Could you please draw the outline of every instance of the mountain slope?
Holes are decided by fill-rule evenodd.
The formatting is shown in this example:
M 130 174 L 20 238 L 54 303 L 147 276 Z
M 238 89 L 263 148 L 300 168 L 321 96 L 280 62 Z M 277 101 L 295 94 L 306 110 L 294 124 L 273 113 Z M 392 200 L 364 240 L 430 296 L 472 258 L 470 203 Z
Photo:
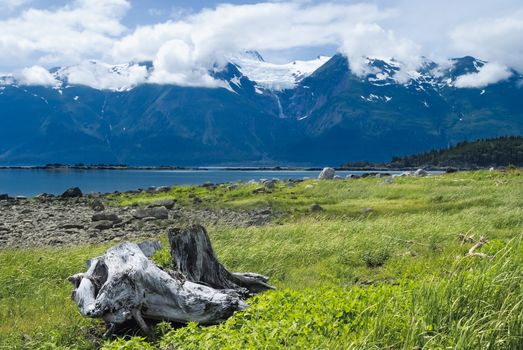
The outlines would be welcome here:
M 0 79 L 0 129 L 3 135 L 0 145 L 0 164 L 85 163 L 119 163 L 153 165 L 234 165 L 298 164 L 307 165 L 338 164 L 345 161 L 385 161 L 396 155 L 405 155 L 447 146 L 463 140 L 523 134 L 523 93 L 521 76 L 515 73 L 507 80 L 480 88 L 456 88 L 455 81 L 464 74 L 478 73 L 486 63 L 470 57 L 456 59 L 447 67 L 425 60 L 420 70 L 404 72 L 397 61 L 368 58 L 369 73 L 363 77 L 353 74 L 345 57 L 337 54 L 315 71 L 309 69 L 319 62 L 309 62 L 303 75 L 294 75 L 297 71 L 285 66 L 276 69 L 252 53 L 247 58 L 243 57 L 210 74 L 222 84 L 222 88 L 204 88 L 151 84 L 133 84 L 135 73 L 148 74 L 152 68 L 150 63 L 110 66 L 94 62 L 75 68 L 59 68 L 51 72 L 58 83 L 52 86 L 25 86 L 10 77 Z M 282 90 L 269 88 L 253 78 L 252 70 L 241 68 L 246 61 L 259 63 L 258 74 L 267 74 L 266 81 L 290 83 L 289 88 Z M 79 76 L 93 80 L 98 88 L 81 85 Z M 107 74 L 117 74 L 117 79 L 107 83 Z M 91 74 L 77 75 L 83 69 Z
M 338 54 L 312 75 L 300 82 L 297 88 L 287 91 L 282 94 L 285 115 L 293 115 L 301 125 L 305 137 L 297 147 L 307 156 L 332 162 L 336 161 L 340 152 L 346 154 L 352 161 L 361 160 L 380 161 L 398 154 L 406 154 L 444 146 L 468 139 L 523 134 L 523 91 L 518 85 L 519 77 L 515 76 L 509 80 L 480 89 L 462 89 L 454 87 L 452 82 L 455 77 L 469 71 L 465 66 L 469 65 L 468 58 L 458 59 L 454 69 L 439 77 L 420 74 L 417 78 L 404 83 L 395 82 L 390 74 L 391 68 L 385 61 L 375 60 L 369 62 L 377 72 L 362 78 L 351 73 L 347 60 Z M 459 75 L 456 69 L 463 70 Z M 432 65 L 427 63 L 427 69 Z

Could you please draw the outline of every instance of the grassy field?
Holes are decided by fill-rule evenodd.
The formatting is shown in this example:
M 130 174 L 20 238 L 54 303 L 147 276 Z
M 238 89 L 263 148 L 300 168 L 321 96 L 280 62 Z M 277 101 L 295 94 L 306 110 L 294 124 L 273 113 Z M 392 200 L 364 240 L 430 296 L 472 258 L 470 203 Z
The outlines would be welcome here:
M 257 185 L 244 184 L 236 188 L 177 187 L 169 193 L 112 197 L 108 200 L 115 205 L 145 204 L 163 197 L 177 199 L 178 205 L 217 208 L 271 208 L 276 215 L 272 223 L 261 227 L 233 228 L 218 225 L 207 227 L 219 259 L 232 271 L 253 271 L 268 275 L 279 290 L 250 299 L 251 307 L 218 326 L 200 327 L 194 324 L 175 330 L 167 324 L 159 324 L 154 338 L 127 338 L 104 343 L 99 339 L 104 327 L 100 322 L 81 318 L 70 298 L 71 287 L 66 280 L 68 275 L 84 270 L 86 258 L 102 254 L 109 245 L 25 250 L 0 250 L 0 348 L 77 348 L 138 349 L 147 348 L 180 349 L 271 349 L 275 348 L 346 349 L 523 349 L 523 171 L 513 170 L 506 172 L 463 172 L 423 178 L 370 178 L 354 180 L 318 181 L 311 180 L 291 186 L 280 182 L 270 193 L 252 194 Z M 465 257 L 466 253 L 483 235 L 489 242 L 479 250 L 489 258 Z M 317 212 L 310 212 L 311 203 L 318 203 L 324 210 Z M 166 263 L 165 251 L 157 254 L 158 263 Z

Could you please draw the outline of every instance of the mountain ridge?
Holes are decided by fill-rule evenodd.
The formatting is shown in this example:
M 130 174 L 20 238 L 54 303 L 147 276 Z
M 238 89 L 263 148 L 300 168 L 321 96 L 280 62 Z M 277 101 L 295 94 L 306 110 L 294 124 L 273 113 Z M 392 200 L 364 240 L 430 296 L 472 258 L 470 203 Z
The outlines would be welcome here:
M 481 88 L 457 88 L 454 81 L 464 74 L 477 74 L 487 62 L 468 57 L 455 60 L 455 64 L 444 69 L 427 60 L 419 72 L 410 72 L 409 79 L 398 82 L 400 63 L 390 60 L 368 58 L 369 73 L 363 77 L 353 73 L 346 58 L 336 54 L 313 72 L 297 77 L 290 88 L 272 89 L 261 85 L 243 72 L 240 64 L 232 62 L 210 74 L 224 83 L 224 88 L 185 87 L 173 85 L 139 84 L 129 89 L 96 89 L 83 85 L 45 86 L 28 86 L 4 83 L 0 88 L 0 107 L 3 111 L 0 126 L 6 135 L 0 145 L 0 163 L 8 165 L 57 163 L 124 163 L 132 165 L 270 165 L 275 164 L 306 165 L 339 164 L 346 161 L 384 161 L 393 156 L 417 153 L 471 139 L 523 134 L 523 95 L 521 87 L 521 75 L 515 73 L 507 79 Z M 148 63 L 135 63 L 141 69 L 150 70 Z M 103 70 L 112 68 L 102 65 Z

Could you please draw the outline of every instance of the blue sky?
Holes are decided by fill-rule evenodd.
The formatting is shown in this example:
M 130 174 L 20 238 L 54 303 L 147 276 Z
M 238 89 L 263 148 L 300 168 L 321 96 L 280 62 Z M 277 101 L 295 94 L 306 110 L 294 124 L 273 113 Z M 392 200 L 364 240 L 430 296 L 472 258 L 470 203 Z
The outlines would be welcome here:
M 523 2 L 519 0 L 376 0 L 369 1 L 345 0 L 316 1 L 312 0 L 279 1 L 229 0 L 227 5 L 217 1 L 194 0 L 190 1 L 145 0 L 0 0 L 0 73 L 18 72 L 31 66 L 40 72 L 51 67 L 78 64 L 87 60 L 98 60 L 112 64 L 148 60 L 163 74 L 178 79 L 194 79 L 196 73 L 203 72 L 243 50 L 258 50 L 270 62 L 281 63 L 299 59 L 311 59 L 319 55 L 329 55 L 340 52 L 347 56 L 352 69 L 361 73 L 365 71 L 364 62 L 366 56 L 392 58 L 401 62 L 405 70 L 415 70 L 422 56 L 438 61 L 469 54 L 497 65 L 490 74 L 504 73 L 509 66 L 523 72 Z

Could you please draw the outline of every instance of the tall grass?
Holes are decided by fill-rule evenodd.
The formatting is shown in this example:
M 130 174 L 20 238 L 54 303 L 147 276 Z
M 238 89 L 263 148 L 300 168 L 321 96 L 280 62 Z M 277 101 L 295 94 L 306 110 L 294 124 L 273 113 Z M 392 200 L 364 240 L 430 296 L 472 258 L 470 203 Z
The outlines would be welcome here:
M 357 180 L 316 182 L 312 180 L 293 186 L 278 184 L 272 193 L 251 194 L 256 185 L 242 185 L 233 190 L 223 186 L 214 190 L 198 187 L 179 187 L 160 195 L 113 196 L 111 201 L 118 205 L 145 204 L 161 197 L 176 198 L 179 205 L 194 206 L 193 196 L 204 198 L 203 207 L 229 209 L 270 207 L 279 215 L 269 226 L 236 228 L 219 225 L 207 227 L 220 260 L 232 271 L 254 271 L 268 275 L 280 290 L 261 295 L 249 301 L 252 307 L 217 327 L 199 327 L 193 324 L 175 331 L 166 325 L 159 326 L 157 338 L 112 341 L 106 344 L 106 348 L 137 349 L 147 346 L 171 349 L 229 348 L 384 349 L 518 349 L 522 348 L 523 250 L 521 239 L 523 228 L 523 171 L 501 173 L 480 171 L 423 178 L 399 178 L 390 183 L 374 178 Z M 0 348 L 50 348 L 57 347 L 90 349 L 102 346 L 103 323 L 82 318 L 70 298 L 71 287 L 66 280 L 67 276 L 85 269 L 85 259 L 102 254 L 109 245 L 18 250 L 0 249 Z M 490 241 L 481 250 L 492 258 L 463 257 L 470 247 L 482 235 Z M 313 214 L 309 209 L 310 203 L 319 203 L 325 211 Z M 159 262 L 168 263 L 167 248 L 156 256 Z
M 167 324 L 160 327 L 163 333 L 153 345 L 163 349 L 407 349 L 520 349 L 523 344 L 523 303 L 521 297 L 523 291 L 522 244 L 521 237 L 510 243 L 489 259 L 470 257 L 457 257 L 445 276 L 424 278 L 418 281 L 404 280 L 396 285 L 382 283 L 375 286 L 344 288 L 328 285 L 319 288 L 297 291 L 289 289 L 263 294 L 250 301 L 251 307 L 245 311 L 236 314 L 224 324 L 210 327 L 200 327 L 195 324 L 174 331 Z M 123 343 L 107 343 L 105 349 L 117 349 Z M 139 349 L 132 344 L 126 344 L 131 348 Z

